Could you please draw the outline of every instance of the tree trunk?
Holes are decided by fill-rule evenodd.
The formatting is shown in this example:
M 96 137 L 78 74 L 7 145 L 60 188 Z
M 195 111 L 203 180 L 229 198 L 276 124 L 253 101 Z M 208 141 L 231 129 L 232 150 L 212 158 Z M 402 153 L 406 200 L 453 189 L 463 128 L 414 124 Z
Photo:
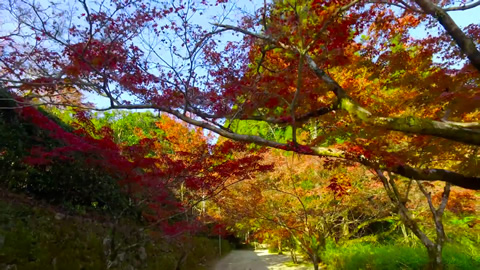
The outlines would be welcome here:
M 319 268 L 319 262 L 318 258 L 316 254 L 313 254 L 312 259 L 314 270 L 318 270 Z
M 298 264 L 297 258 L 295 252 L 296 251 L 292 248 L 290 248 L 290 250 L 292 261 L 293 263 Z
M 188 254 L 186 251 L 183 251 L 180 258 L 179 259 L 176 263 L 176 265 L 175 269 L 177 270 L 181 270 L 182 265 L 183 265 L 187 258 Z
M 430 247 L 426 250 L 428 251 L 429 261 L 428 270 L 443 270 L 442 254 L 443 246 L 442 244 L 436 244 L 432 247 Z
M 442 253 L 445 241 L 446 241 L 446 236 L 441 218 L 441 216 L 437 215 L 439 213 L 436 213 L 435 218 L 436 229 L 437 237 L 436 241 L 434 245 L 429 247 L 427 245 L 427 249 L 429 258 L 429 267 L 428 265 L 429 270 L 443 270 L 443 264 Z
M 446 240 L 446 236 L 442 221 L 442 217 L 448 201 L 451 186 L 450 182 L 445 185 L 440 205 L 437 210 L 432 202 L 431 193 L 428 192 L 418 180 L 417 183 L 419 188 L 426 198 L 433 217 L 436 231 L 436 237 L 435 241 L 430 240 L 426 234 L 422 231 L 414 219 L 410 215 L 410 213 L 402 201 L 399 193 L 394 181 L 385 177 L 381 171 L 377 170 L 377 174 L 382 181 L 386 191 L 392 202 L 398 206 L 399 213 L 406 227 L 410 229 L 421 241 L 425 247 L 426 247 L 429 259 L 428 270 L 443 270 L 442 253 L 443 247 Z

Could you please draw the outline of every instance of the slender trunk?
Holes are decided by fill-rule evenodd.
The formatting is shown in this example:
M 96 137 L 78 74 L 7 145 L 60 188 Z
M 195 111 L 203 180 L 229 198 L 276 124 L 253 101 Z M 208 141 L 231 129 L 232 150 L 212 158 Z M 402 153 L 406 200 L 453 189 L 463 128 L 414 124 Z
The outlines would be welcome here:
M 292 237 L 290 240 L 289 244 L 290 248 L 291 257 L 293 262 L 296 264 L 298 264 L 298 262 L 295 251 L 296 251 L 295 239 Z
M 437 233 L 437 238 L 435 244 L 431 246 L 427 246 L 427 250 L 429 258 L 429 267 L 428 265 L 429 270 L 443 270 L 443 266 L 442 253 L 444 245 L 445 239 L 446 241 L 445 233 L 443 227 L 443 225 L 440 220 L 440 226 L 437 225 L 436 229 Z
M 427 246 L 427 249 L 429 257 L 429 268 L 432 270 L 443 270 L 442 252 L 443 250 L 444 244 L 447 238 L 445 232 L 442 220 L 444 211 L 448 202 L 450 191 L 451 186 L 448 182 L 445 186 L 441 202 L 437 209 L 435 208 L 432 202 L 431 194 L 425 190 L 425 189 L 421 184 L 417 182 L 420 189 L 427 199 L 430 208 L 432 213 L 436 231 L 436 240 L 434 244 L 430 246 Z
M 176 265 L 175 269 L 177 270 L 181 270 L 181 268 L 187 258 L 188 254 L 185 250 L 184 252 L 182 252 L 181 256 L 177 262 L 176 261 Z
M 427 248 L 429 259 L 429 261 L 428 270 L 443 270 L 442 253 L 443 248 L 443 244 L 436 243 L 433 247 L 431 247 Z
M 388 179 L 385 177 L 381 171 L 377 171 L 377 174 L 383 182 L 385 189 L 392 202 L 393 202 L 398 206 L 399 212 L 405 226 L 411 230 L 420 240 L 423 244 L 426 247 L 429 259 L 428 270 L 443 270 L 442 253 L 443 247 L 446 240 L 446 236 L 442 220 L 443 214 L 447 204 L 450 192 L 451 183 L 445 184 L 444 191 L 442 195 L 442 199 L 440 204 L 437 209 L 433 204 L 431 194 L 431 193 L 427 191 L 421 183 L 417 181 L 420 190 L 426 198 L 431 212 L 433 216 L 434 223 L 436 231 L 436 238 L 434 242 L 422 231 L 415 220 L 411 216 L 409 211 L 404 204 L 396 186 L 392 178 Z
M 292 262 L 296 264 L 298 263 L 295 252 L 296 251 L 292 248 L 290 248 L 291 258 L 292 258 Z
M 445 241 L 446 241 L 446 237 L 442 221 L 441 220 L 442 216 L 435 215 L 435 219 L 436 227 L 437 238 L 435 244 L 432 246 L 427 248 L 429 259 L 429 270 L 443 270 L 443 266 L 442 253 Z
M 316 254 L 313 254 L 312 259 L 313 264 L 314 268 L 314 270 L 318 270 L 319 268 L 319 262 L 318 258 Z

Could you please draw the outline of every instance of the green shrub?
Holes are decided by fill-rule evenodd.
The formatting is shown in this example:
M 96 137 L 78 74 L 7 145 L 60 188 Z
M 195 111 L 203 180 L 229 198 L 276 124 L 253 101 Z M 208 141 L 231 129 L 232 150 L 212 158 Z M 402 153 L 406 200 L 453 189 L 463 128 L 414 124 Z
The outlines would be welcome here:
M 103 253 L 102 240 L 99 236 L 102 235 L 102 229 L 95 226 L 83 226 L 74 221 L 58 220 L 49 212 L 35 208 L 29 209 L 23 206 L 13 206 L 0 201 L 0 235 L 3 239 L 0 249 L 0 261 L 5 265 L 14 265 L 19 269 L 106 269 L 105 260 Z
M 187 270 L 192 269 L 206 269 L 209 262 L 219 257 L 219 243 L 218 239 L 215 239 L 203 237 L 194 237 L 192 242 L 191 251 L 188 255 L 184 265 L 181 268 Z M 222 256 L 227 254 L 231 251 L 231 247 L 228 241 L 221 239 L 221 246 Z
M 476 250 L 467 249 L 463 246 L 456 244 L 447 244 L 444 249 L 442 255 L 446 269 L 463 269 L 467 270 L 472 269 L 480 269 L 480 256 L 478 256 L 480 247 L 476 247 Z M 468 252 L 473 251 L 475 252 Z
M 424 269 L 428 262 L 428 257 L 425 248 L 421 247 L 413 247 L 398 245 L 384 245 L 365 243 L 356 243 L 349 245 L 348 244 L 341 246 L 329 245 L 326 251 L 322 256 L 323 262 L 327 265 L 328 269 L 343 269 L 347 270 L 366 269 L 392 270 L 397 269 Z M 467 270 L 474 269 L 480 269 L 480 262 L 479 258 L 474 258 L 458 245 L 447 245 L 444 250 L 443 255 L 444 263 L 446 269 L 463 269 Z
M 274 245 L 268 245 L 268 252 L 271 253 L 278 253 L 279 251 L 278 246 Z
M 122 191 L 118 183 L 121 178 L 114 178 L 103 169 L 88 163 L 84 154 L 77 155 L 74 160 L 68 160 L 54 159 L 52 163 L 44 166 L 29 166 L 24 161 L 30 154 L 30 150 L 35 147 L 41 147 L 45 149 L 51 149 L 62 146 L 62 142 L 50 138 L 47 133 L 24 119 L 18 118 L 15 123 L 7 121 L 4 115 L 0 113 L 0 186 L 32 195 L 40 199 L 56 204 L 63 204 L 73 210 L 89 208 L 108 213 L 115 214 L 119 213 L 137 215 L 138 211 L 131 205 L 128 195 Z M 61 123 L 58 119 L 43 112 L 50 118 Z M 63 124 L 61 125 L 66 130 L 72 129 Z

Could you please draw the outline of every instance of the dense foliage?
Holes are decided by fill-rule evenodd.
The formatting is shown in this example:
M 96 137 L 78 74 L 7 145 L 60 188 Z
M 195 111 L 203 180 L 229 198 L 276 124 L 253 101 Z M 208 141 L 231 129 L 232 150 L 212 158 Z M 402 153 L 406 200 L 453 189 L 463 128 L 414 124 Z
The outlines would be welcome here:
M 5 268 L 14 267 L 21 269 L 41 270 L 46 269 L 169 269 L 207 269 L 209 262 L 219 256 L 218 240 L 200 236 L 183 239 L 183 243 L 169 241 L 153 230 L 145 231 L 143 227 L 124 219 L 120 224 L 112 223 L 108 217 L 102 220 L 94 216 L 67 216 L 58 208 L 47 209 L 45 205 L 33 205 L 39 203 L 23 196 L 16 195 L 0 190 L 2 196 L 0 200 L 0 233 L 2 240 L 0 247 L 0 267 Z M 230 246 L 226 240 L 222 240 L 222 254 L 228 253 Z M 183 261 L 181 260 L 187 250 L 190 255 Z
M 426 268 L 441 269 L 446 266 L 444 252 L 456 251 L 459 244 L 469 247 L 478 244 L 478 213 L 480 122 L 480 24 L 472 18 L 466 18 L 467 26 L 457 25 L 451 13 L 479 10 L 480 2 L 475 0 L 406 0 L 402 1 L 352 0 L 281 0 L 261 1 L 247 12 L 230 0 L 102 1 L 40 2 L 23 0 L 0 5 L 0 13 L 6 20 L 0 31 L 0 166 L 3 185 L 70 208 L 103 210 L 118 218 L 128 216 L 160 229 L 167 237 L 195 234 L 212 226 L 214 220 L 242 233 L 276 244 L 281 252 L 283 244 L 288 245 L 295 262 L 295 249 L 306 255 L 316 268 L 323 262 L 340 267 L 356 260 L 356 256 L 343 255 L 341 264 L 324 258 L 330 242 L 340 246 L 352 241 L 385 243 L 389 245 L 421 243 L 427 252 Z M 150 110 L 146 112 L 106 111 L 115 109 Z M 463 228 L 462 233 L 451 235 L 452 227 Z M 98 102 L 101 97 L 108 102 L 102 107 Z M 388 248 L 378 248 L 379 253 L 389 253 Z M 410 267 L 426 264 L 420 259 Z
M 66 4 L 53 2 L 43 7 L 25 0 L 5 7 L 2 12 L 19 26 L 13 29 L 7 28 L 2 35 L 2 81 L 4 86 L 43 103 L 56 104 L 75 103 L 80 106 L 93 107 L 80 102 L 78 96 L 86 91 L 108 98 L 109 108 L 150 109 L 171 114 L 188 123 L 208 129 L 229 138 L 317 156 L 334 157 L 357 162 L 371 168 L 417 180 L 444 181 L 470 189 L 479 189 L 476 146 L 480 143 L 478 128 L 478 74 L 480 53 L 476 47 L 479 26 L 473 23 L 461 30 L 448 14 L 477 7 L 476 3 L 463 6 L 463 1 L 439 1 L 423 0 L 395 2 L 361 1 L 278 1 L 266 2 L 251 14 L 243 16 L 236 25 L 222 24 L 229 1 L 195 1 L 173 0 L 160 5 L 141 0 L 125 2 L 113 0 L 102 4 L 85 1 Z M 291 134 L 289 142 L 263 138 L 260 134 L 246 136 L 220 124 L 225 120 L 232 122 L 239 118 L 289 126 Z M 301 144 L 296 137 L 306 123 L 314 123 L 318 136 Z M 216 12 L 213 25 L 206 26 L 199 22 Z M 244 35 L 242 39 L 224 37 L 227 32 Z M 420 38 L 411 34 L 413 29 L 426 31 Z
M 154 119 L 151 113 L 132 113 L 114 112 L 103 115 L 89 115 L 83 111 L 44 109 L 27 106 L 13 111 L 2 109 L 0 155 L 1 176 L 0 189 L 4 197 L 0 223 L 0 262 L 2 267 L 18 267 L 22 269 L 36 269 L 40 267 L 64 269 L 73 263 L 79 269 L 108 269 L 114 266 L 124 270 L 130 267 L 149 267 L 156 270 L 160 265 L 166 269 L 200 269 L 219 255 L 218 240 L 206 238 L 225 233 L 221 226 L 207 217 L 198 204 L 221 191 L 227 179 L 234 178 L 241 181 L 248 174 L 259 171 L 269 170 L 272 166 L 259 164 L 258 150 L 249 150 L 244 146 L 229 142 L 211 144 L 201 130 L 195 130 L 168 117 Z M 2 189 L 25 193 L 44 203 L 40 208 L 26 211 L 22 210 L 25 199 Z M 50 213 L 48 204 L 54 205 L 57 214 Z M 224 255 L 228 250 L 229 244 L 223 239 Z M 111 251 L 106 251 L 106 241 L 112 241 Z M 138 250 L 129 247 L 141 248 L 140 254 L 150 254 L 148 258 L 138 255 Z M 217 168 L 222 168 L 224 173 L 217 173 Z M 22 98 L 16 98 L 16 103 L 22 102 Z M 231 157 L 235 149 L 236 158 Z M 31 206 L 36 202 L 27 201 Z

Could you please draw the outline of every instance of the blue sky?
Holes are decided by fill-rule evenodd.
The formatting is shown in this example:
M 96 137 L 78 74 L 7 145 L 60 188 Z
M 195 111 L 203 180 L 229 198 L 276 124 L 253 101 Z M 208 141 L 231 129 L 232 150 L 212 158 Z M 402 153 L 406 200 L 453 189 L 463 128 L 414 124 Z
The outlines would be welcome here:
M 462 28 L 467 26 L 470 24 L 480 24 L 480 6 L 478 6 L 478 7 L 464 11 L 459 11 L 449 12 L 449 14 L 454 20 L 456 22 L 458 26 Z M 422 28 L 421 30 L 420 28 L 412 32 L 412 34 L 419 37 L 420 38 L 425 35 L 425 33 Z

